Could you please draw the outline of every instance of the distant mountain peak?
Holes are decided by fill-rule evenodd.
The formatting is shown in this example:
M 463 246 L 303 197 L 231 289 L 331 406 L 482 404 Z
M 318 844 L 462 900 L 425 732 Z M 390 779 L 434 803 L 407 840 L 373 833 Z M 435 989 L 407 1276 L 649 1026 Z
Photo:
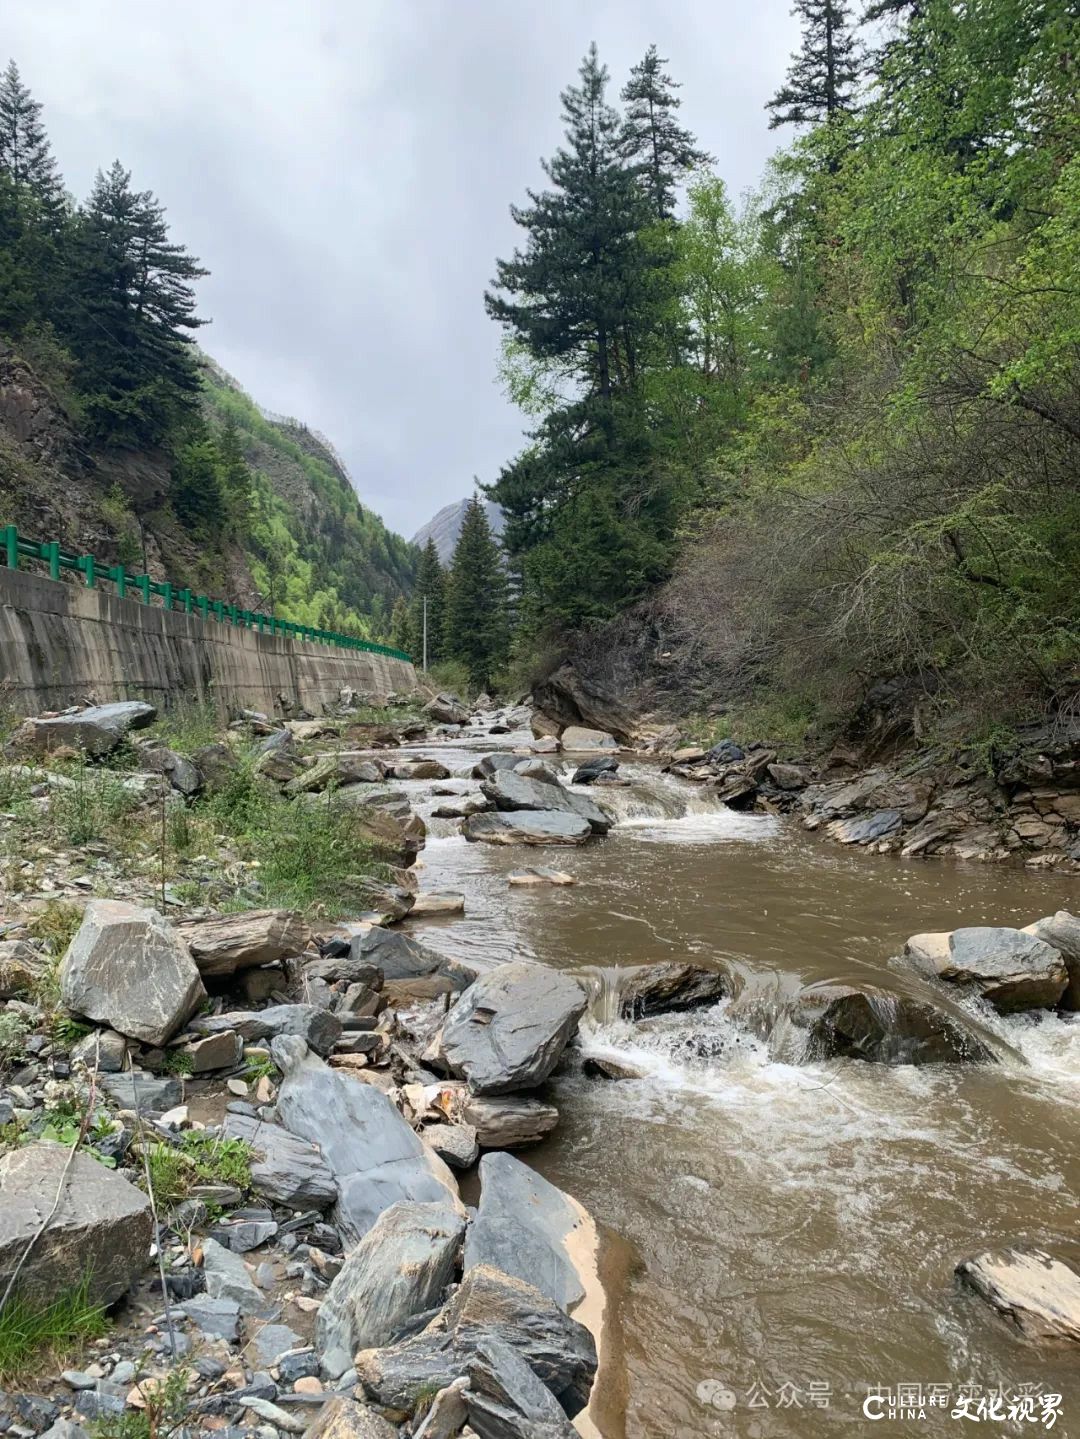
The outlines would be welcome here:
M 429 538 L 433 539 L 441 563 L 446 567 L 452 558 L 470 496 L 443 506 L 413 537 L 412 543 L 421 548 L 425 547 Z M 501 508 L 491 501 L 485 501 L 485 508 L 488 520 L 495 535 L 501 535 L 504 527 L 504 517 Z

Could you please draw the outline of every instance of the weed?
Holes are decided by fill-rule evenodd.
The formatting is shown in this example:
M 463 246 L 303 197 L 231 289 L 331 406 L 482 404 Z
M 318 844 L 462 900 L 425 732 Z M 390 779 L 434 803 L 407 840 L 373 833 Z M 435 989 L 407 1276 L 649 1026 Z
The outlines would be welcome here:
M 103 767 L 96 767 L 81 763 L 75 766 L 69 776 L 73 784 L 53 790 L 50 802 L 50 821 L 59 838 L 72 845 L 86 844 L 105 836 L 137 807 L 138 799 L 115 772 Z
M 4 1012 L 0 1014 L 0 1075 L 22 1054 L 25 1040 L 29 1032 L 30 1027 L 26 1019 L 20 1013 Z
M 49 900 L 32 917 L 28 923 L 28 928 L 32 937 L 45 944 L 52 955 L 59 957 L 63 955 L 82 923 L 82 912 L 77 906 L 57 900 Z
M 163 743 L 183 754 L 190 754 L 195 750 L 218 741 L 221 736 L 222 725 L 212 705 L 183 701 L 175 707 L 170 709 L 156 724 L 152 732 Z
M 48 1028 L 49 1036 L 56 1045 L 69 1049 L 92 1032 L 92 1027 L 77 1020 L 63 1012 L 53 1011 L 48 1018 Z
M 242 1140 L 221 1138 L 203 1131 L 191 1131 L 184 1134 L 178 1146 L 156 1143 L 147 1149 L 147 1158 L 155 1200 L 163 1208 L 171 1207 L 183 1200 L 193 1185 L 204 1183 L 230 1184 L 247 1191 L 251 1182 L 250 1164 L 252 1148 Z
M 245 1058 L 244 1077 L 250 1081 L 257 1081 L 263 1077 L 275 1082 L 281 1078 L 281 1072 L 267 1054 L 252 1053 Z
M 193 1073 L 193 1060 L 191 1056 L 178 1050 L 169 1050 L 163 1057 L 157 1067 L 163 1072 L 175 1075 L 188 1076 Z
M 0 1310 L 0 1383 L 18 1382 L 46 1363 L 54 1371 L 64 1367 L 64 1357 L 87 1341 L 102 1336 L 109 1327 L 103 1308 L 89 1299 L 89 1276 L 74 1288 L 62 1293 L 45 1307 L 36 1306 L 19 1294 L 12 1295 Z
M 142 1409 L 130 1409 L 119 1415 L 107 1415 L 96 1421 L 91 1429 L 95 1439 L 166 1439 L 183 1425 L 188 1412 L 187 1391 L 191 1381 L 191 1371 L 184 1367 L 173 1369 L 164 1379 L 148 1377 L 137 1379 L 136 1383 L 143 1400 Z
M 33 781 L 17 766 L 4 766 L 0 771 L 0 810 L 17 811 L 29 799 Z M 3 717 L 0 713 L 0 731 L 3 726 Z

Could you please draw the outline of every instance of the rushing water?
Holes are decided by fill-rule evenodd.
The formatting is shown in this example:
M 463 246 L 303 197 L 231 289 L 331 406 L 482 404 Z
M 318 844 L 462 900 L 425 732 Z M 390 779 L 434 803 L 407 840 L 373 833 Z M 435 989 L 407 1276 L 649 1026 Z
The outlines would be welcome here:
M 617 1363 L 608 1372 L 609 1438 L 652 1439 L 718 1434 L 750 1439 L 802 1439 L 846 1433 L 956 1435 L 969 1427 L 951 1415 L 961 1384 L 1013 1391 L 1032 1384 L 1065 1396 L 1054 1433 L 1080 1436 L 1080 1362 L 1069 1354 L 1028 1347 L 953 1282 L 953 1265 L 972 1252 L 1014 1240 L 1079 1254 L 1080 1016 L 998 1017 L 982 1009 L 964 1017 L 985 1029 L 1003 1059 L 998 1065 L 890 1069 L 851 1061 L 798 1067 L 780 1063 L 722 1004 L 705 1013 L 632 1025 L 614 1018 L 619 967 L 688 957 L 725 960 L 742 988 L 737 1004 L 766 1010 L 810 980 L 847 979 L 918 989 L 896 956 L 910 932 L 969 924 L 1023 924 L 1080 899 L 1078 881 L 1004 868 L 867 856 L 830 846 L 790 823 L 714 809 L 699 790 L 643 766 L 623 765 L 633 785 L 594 793 L 620 816 L 612 834 L 581 849 L 521 850 L 464 843 L 454 822 L 431 821 L 423 887 L 465 891 L 466 917 L 426 925 L 423 939 L 443 951 L 489 962 L 525 957 L 581 973 L 597 995 L 581 1036 L 585 1050 L 618 1055 L 645 1071 L 645 1078 L 612 1082 L 586 1078 L 574 1066 L 550 1086 L 563 1118 L 552 1139 L 523 1157 L 582 1201 L 618 1237 Z M 926 1418 L 870 1421 L 861 1410 L 868 1387 L 896 1388 L 921 1384 Z M 509 889 L 509 869 L 553 863 L 576 876 L 572 889 Z M 476 755 L 450 745 L 436 752 L 459 775 L 466 776 Z M 1000 1434 L 1045 1432 L 1041 1423 L 988 1423 Z M 927 1404 L 931 1385 L 951 1387 L 947 1407 Z M 435 807 L 425 786 L 420 810 Z

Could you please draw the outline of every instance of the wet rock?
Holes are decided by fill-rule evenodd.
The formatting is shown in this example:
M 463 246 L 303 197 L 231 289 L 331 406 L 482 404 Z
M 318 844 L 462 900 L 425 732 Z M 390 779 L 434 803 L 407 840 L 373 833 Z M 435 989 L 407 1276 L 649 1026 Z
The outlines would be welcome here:
M 95 899 L 87 904 L 82 923 L 60 965 L 61 1000 L 71 1012 L 108 1026 L 122 1034 L 152 1045 L 165 1044 L 205 1000 L 205 991 L 191 954 L 173 928 L 156 911 L 117 901 Z
M 423 713 L 438 723 L 461 726 L 467 724 L 470 718 L 468 710 L 457 696 L 451 693 L 441 693 L 424 706 Z
M 266 1319 L 275 1318 L 279 1307 L 256 1287 L 244 1259 L 210 1237 L 203 1241 L 203 1267 L 207 1295 L 212 1299 L 219 1299 L 235 1303 L 242 1315 Z
M 935 1005 L 871 986 L 858 987 L 823 983 L 804 987 L 789 1013 L 794 1026 L 805 1033 L 805 1044 L 797 1059 L 819 1060 L 843 1057 L 888 1065 L 920 1065 L 966 1062 L 994 1062 L 995 1056 L 970 1028 Z
M 564 751 L 577 752 L 600 750 L 614 750 L 618 748 L 618 743 L 615 737 L 606 731 L 572 725 L 564 729 L 559 738 Z
M 20 1272 L 19 1292 L 33 1302 L 52 1301 L 58 1294 L 70 1291 L 73 1275 L 88 1276 L 89 1298 L 106 1306 L 120 1297 L 143 1271 L 148 1261 L 153 1225 L 148 1197 L 122 1177 L 81 1152 L 72 1157 L 69 1147 L 37 1141 L 0 1156 L 0 1293 L 6 1285 L 28 1244 L 51 1209 L 67 1164 L 71 1163 L 55 1214 Z
M 469 1388 L 464 1392 L 469 1420 L 479 1439 L 576 1439 L 576 1431 L 551 1392 L 513 1348 L 493 1337 L 477 1348 L 468 1365 Z
M 608 1055 L 589 1055 L 583 1061 L 582 1070 L 587 1076 L 606 1080 L 617 1081 L 644 1078 L 648 1071 Z
M 466 818 L 471 815 L 488 811 L 493 808 L 492 803 L 483 794 L 466 794 L 457 797 L 450 801 L 441 804 L 431 812 L 434 818 Z
M 102 1073 L 101 1084 L 122 1109 L 145 1114 L 163 1113 L 183 1102 L 183 1083 L 180 1078 L 171 1076 L 155 1076 L 141 1069 L 132 1069 L 117 1073 Z
M 174 790 L 188 798 L 194 797 L 202 788 L 202 776 L 191 760 L 165 746 L 150 743 L 143 746 L 139 752 L 139 764 L 142 769 L 165 776 Z
M 108 1029 L 96 1029 L 77 1042 L 71 1050 L 71 1061 L 84 1063 L 91 1070 L 96 1069 L 104 1073 L 117 1073 L 123 1069 L 127 1057 L 128 1041 L 124 1036 Z
M 278 1125 L 232 1113 L 225 1116 L 223 1133 L 226 1138 L 238 1138 L 251 1145 L 253 1152 L 251 1165 L 252 1189 L 272 1202 L 299 1210 L 325 1209 L 337 1199 L 337 1188 L 332 1171 L 323 1160 L 316 1144 L 293 1135 Z
M 550 1075 L 575 1031 L 588 1000 L 580 984 L 566 973 L 531 964 L 513 963 L 499 966 L 475 981 L 462 995 L 445 1022 L 432 1050 L 435 1059 L 452 1073 L 466 1078 L 474 1094 L 497 1094 L 535 1087 Z
M 971 1288 L 1026 1339 L 1047 1344 L 1080 1344 L 1080 1272 L 1075 1265 L 1038 1248 L 1011 1247 L 987 1252 L 962 1262 L 955 1270 L 961 1282 Z
M 286 1324 L 270 1323 L 255 1329 L 245 1351 L 245 1356 L 253 1368 L 267 1370 L 276 1364 L 280 1357 L 302 1344 L 301 1336 Z M 276 1387 L 273 1394 L 263 1395 L 272 1401 L 276 1396 Z
M 495 805 L 499 812 L 526 811 L 530 813 L 551 811 L 578 816 L 588 822 L 594 833 L 605 834 L 611 827 L 612 819 L 589 798 L 565 789 L 553 778 L 549 780 L 528 777 L 517 770 L 503 770 L 481 784 L 483 792 Z
M 668 962 L 634 970 L 621 988 L 619 1000 L 620 1013 L 624 1018 L 638 1019 L 660 1013 L 685 1010 L 710 1005 L 732 992 L 730 977 L 723 971 L 687 962 Z
M 462 893 L 440 893 L 432 891 L 422 891 L 415 895 L 413 906 L 410 913 L 411 918 L 452 915 L 465 913 L 465 899 Z
M 460 1206 L 455 1182 L 449 1169 L 422 1143 L 387 1096 L 374 1087 L 330 1068 L 294 1036 L 274 1040 L 271 1053 L 285 1075 L 278 1098 L 278 1117 L 291 1132 L 318 1145 L 337 1182 L 336 1222 L 347 1243 L 356 1243 L 392 1203 L 402 1200 Z
M 437 1306 L 455 1270 L 465 1228 L 463 1217 L 454 1209 L 442 1204 L 397 1203 L 387 1208 L 345 1261 L 326 1296 L 316 1322 L 316 1342 L 325 1371 L 334 1379 L 351 1367 L 356 1350 L 385 1346 L 406 1321 Z
M 593 833 L 590 823 L 576 814 L 550 810 L 483 813 L 470 816 L 462 824 L 462 833 L 467 840 L 495 844 L 555 845 L 580 845 L 585 843 Z
M 421 1132 L 421 1138 L 445 1162 L 454 1169 L 467 1169 L 476 1163 L 479 1156 L 479 1146 L 475 1127 L 467 1124 L 439 1124 L 428 1125 Z
M 310 939 L 310 930 L 299 912 L 284 910 L 261 910 L 178 923 L 175 930 L 186 943 L 202 976 L 223 976 L 253 967 L 279 963 L 304 951 Z
M 419 758 L 411 761 L 396 761 L 390 769 L 388 777 L 398 780 L 440 780 L 449 778 L 451 772 L 442 763 L 431 759 Z
M 768 776 L 779 789 L 786 791 L 795 791 L 803 789 L 811 782 L 812 774 L 809 766 L 804 765 L 775 762 L 768 765 L 766 771 Z
M 350 946 L 350 961 L 375 965 L 385 982 L 401 987 L 411 982 L 437 976 L 446 982 L 436 992 L 465 989 L 475 978 L 475 968 L 462 961 L 446 957 L 426 947 L 416 940 L 400 932 L 374 927 L 367 932 L 354 937 Z
M 48 967 L 45 958 L 27 942 L 18 940 L 0 941 L 0 1000 L 31 998 L 45 975 Z
M 530 741 L 529 748 L 535 754 L 551 754 L 558 753 L 562 747 L 559 739 L 549 736 L 545 736 Z
M 1045 917 L 1024 928 L 1023 933 L 1031 934 L 1058 950 L 1065 964 L 1068 974 L 1068 984 L 1061 1000 L 1061 1007 L 1066 1010 L 1080 1011 L 1080 917 L 1060 909 L 1053 915 Z
M 285 793 L 291 795 L 322 792 L 332 787 L 336 789 L 353 784 L 375 784 L 383 782 L 387 774 L 387 765 L 369 755 L 345 751 L 340 751 L 319 756 L 313 765 L 301 771 L 285 785 Z
M 32 718 L 25 720 L 12 739 L 13 747 L 37 753 L 46 753 L 62 747 L 78 749 L 95 758 L 111 753 L 132 729 L 141 729 L 153 722 L 158 712 L 153 706 L 142 702 L 132 701 L 87 707 L 73 713 L 46 718 Z
M 499 751 L 483 757 L 475 764 L 471 772 L 473 778 L 483 780 L 492 778 L 502 770 L 513 771 L 522 761 L 523 755 L 508 751 Z
M 397 1439 L 398 1430 L 368 1406 L 347 1398 L 335 1396 L 323 1406 L 315 1423 L 305 1431 L 305 1439 Z
M 543 867 L 535 867 L 513 871 L 508 876 L 509 886 L 531 887 L 552 886 L 569 886 L 576 882 L 574 877 L 562 871 Z
M 843 844 L 867 845 L 899 832 L 902 827 L 902 816 L 898 810 L 891 809 L 878 811 L 866 817 L 831 821 L 826 827 L 827 833 L 834 839 Z
M 583 1222 L 582 1213 L 566 1194 L 507 1153 L 488 1153 L 480 1161 L 481 1196 L 477 1216 L 466 1236 L 464 1266 L 466 1273 L 479 1265 L 488 1265 L 533 1285 L 563 1310 L 569 1310 L 584 1297 L 585 1289 L 570 1251 Z
M 970 927 L 954 931 L 913 935 L 907 942 L 904 953 L 924 972 L 986 999 L 1000 1014 L 1057 1005 L 1068 985 L 1068 972 L 1060 951 L 1033 935 L 1012 928 Z
M 551 1132 L 558 1125 L 559 1113 L 554 1105 L 520 1095 L 480 1096 L 468 1095 L 461 1104 L 461 1119 L 475 1130 L 477 1142 L 482 1148 L 510 1150 L 525 1147 L 537 1142 Z
M 246 1043 L 256 1043 L 287 1035 L 297 1036 L 318 1054 L 328 1055 L 340 1037 L 342 1030 L 342 1021 L 328 1010 L 312 1004 L 286 1004 L 273 1006 L 259 1011 L 230 1011 L 217 1016 L 202 1016 L 192 1021 L 190 1028 L 198 1034 L 206 1035 L 219 1034 L 225 1031 L 234 1032 Z
M 191 1041 L 169 1052 L 181 1055 L 190 1062 L 192 1074 L 200 1074 L 219 1069 L 233 1068 L 243 1056 L 243 1040 L 233 1029 L 226 1029 L 212 1035 Z
M 612 755 L 598 755 L 584 763 L 577 768 L 573 776 L 572 783 L 588 785 L 598 780 L 601 775 L 613 775 L 618 771 L 619 761 Z

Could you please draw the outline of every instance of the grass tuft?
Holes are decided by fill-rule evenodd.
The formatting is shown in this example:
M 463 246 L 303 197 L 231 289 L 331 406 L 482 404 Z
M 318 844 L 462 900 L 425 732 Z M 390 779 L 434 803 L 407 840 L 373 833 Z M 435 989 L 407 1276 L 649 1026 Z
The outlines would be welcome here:
M 0 1311 L 0 1384 L 16 1383 L 46 1366 L 53 1371 L 64 1366 L 65 1358 L 85 1343 L 108 1332 L 109 1324 L 102 1307 L 89 1300 L 89 1280 L 85 1280 L 44 1307 L 36 1306 L 17 1294 L 12 1295 Z
M 233 1185 L 245 1191 L 251 1186 L 251 1146 L 239 1139 L 227 1139 L 202 1131 L 189 1131 L 182 1136 L 179 1147 L 157 1142 L 146 1151 L 155 1201 L 163 1208 L 173 1207 L 184 1199 L 194 1185 L 213 1183 Z

